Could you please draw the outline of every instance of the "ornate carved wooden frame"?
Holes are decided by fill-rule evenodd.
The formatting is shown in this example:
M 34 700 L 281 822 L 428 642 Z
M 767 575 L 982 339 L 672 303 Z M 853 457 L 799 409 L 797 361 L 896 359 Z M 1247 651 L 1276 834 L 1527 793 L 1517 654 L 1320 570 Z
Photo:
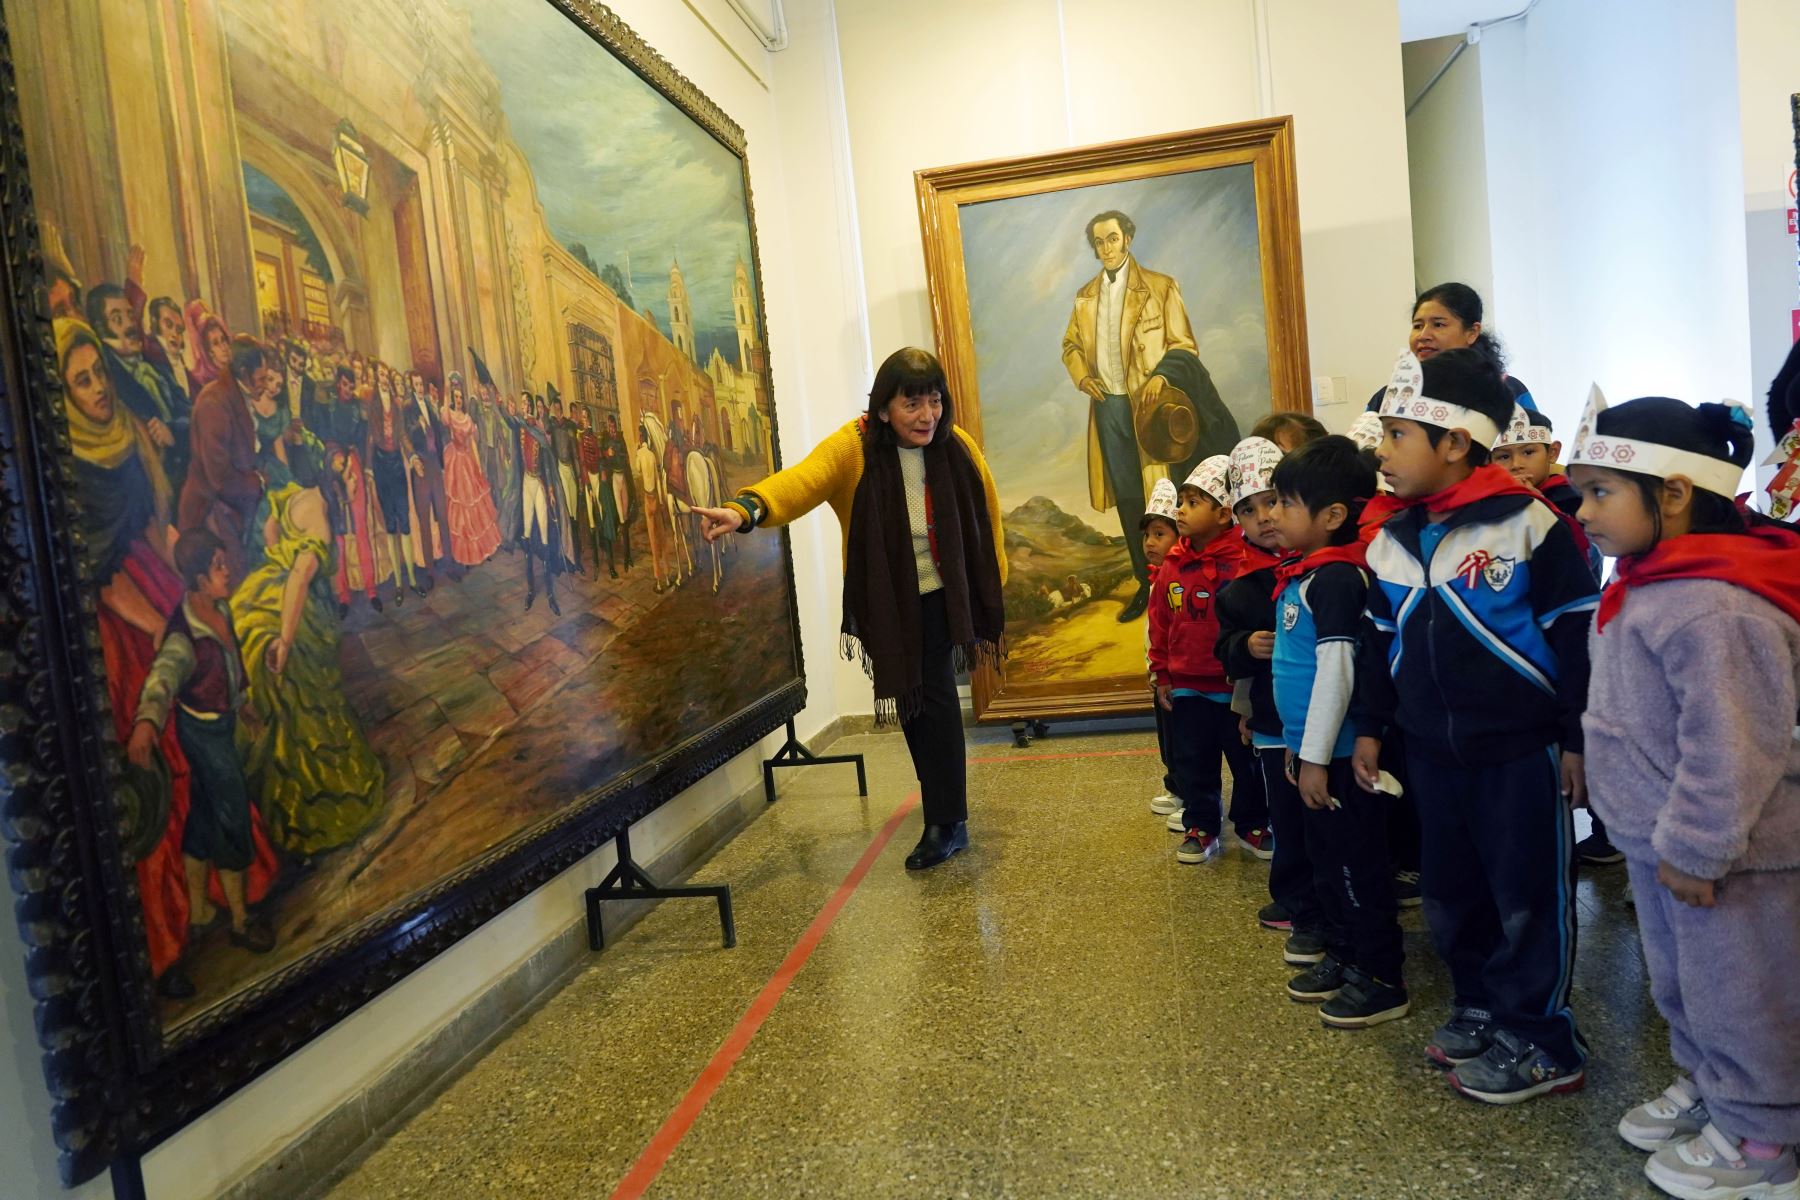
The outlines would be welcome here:
M 936 344 L 957 401 L 957 418 L 979 442 L 984 438 L 960 219 L 964 205 L 1112 182 L 1246 164 L 1254 169 L 1273 409 L 1311 411 L 1292 118 L 1283 117 L 1048 153 L 917 171 L 915 178 Z M 1142 714 L 1151 708 L 1143 673 L 1008 685 L 1004 670 L 984 665 L 971 678 L 977 719 L 988 722 Z
M 116 825 L 110 790 L 122 767 L 121 749 L 103 734 L 107 704 L 92 605 L 83 601 L 84 551 L 74 534 L 71 453 L 54 364 L 44 271 L 4 11 L 0 11 L 0 398 L 0 768 L 0 824 L 23 942 L 64 1182 L 74 1186 L 157 1144 L 488 920 L 780 726 L 806 703 L 796 605 L 790 623 L 798 675 L 720 724 L 580 799 L 522 844 L 502 846 L 375 923 L 371 922 L 165 1036 L 158 1025 L 135 878 Z M 742 161 L 759 308 L 766 313 L 743 129 L 608 9 L 592 0 L 546 0 L 688 115 Z M 795 594 L 791 548 L 782 530 L 786 585 Z

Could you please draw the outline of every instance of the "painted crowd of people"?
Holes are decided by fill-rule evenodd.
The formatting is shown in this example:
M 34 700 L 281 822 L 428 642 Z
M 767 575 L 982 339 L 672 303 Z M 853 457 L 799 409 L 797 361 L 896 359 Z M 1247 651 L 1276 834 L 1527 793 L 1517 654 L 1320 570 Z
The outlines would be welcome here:
M 658 593 L 693 576 L 689 476 L 716 491 L 719 467 L 698 423 L 644 416 L 631 450 L 612 411 L 598 428 L 588 407 L 529 392 L 503 396 L 473 351 L 474 386 L 455 370 L 437 379 L 347 348 L 343 333 L 265 314 L 259 336 L 235 331 L 202 299 L 149 298 L 141 284 L 145 256 L 133 246 L 123 280 L 82 288 L 70 271 L 53 269 L 50 297 L 83 539 L 90 554 L 114 732 L 126 749 L 139 790 L 167 797 L 166 832 L 137 864 L 152 968 L 165 997 L 192 996 L 187 949 L 216 933 L 253 954 L 271 951 L 277 938 L 258 906 L 283 877 L 356 840 L 379 820 L 387 797 L 384 770 L 346 696 L 338 659 L 344 621 L 359 602 L 378 615 L 505 552 L 524 554 L 527 610 L 542 596 L 558 616 L 557 575 L 629 571 L 636 561 L 630 527 L 642 517 Z

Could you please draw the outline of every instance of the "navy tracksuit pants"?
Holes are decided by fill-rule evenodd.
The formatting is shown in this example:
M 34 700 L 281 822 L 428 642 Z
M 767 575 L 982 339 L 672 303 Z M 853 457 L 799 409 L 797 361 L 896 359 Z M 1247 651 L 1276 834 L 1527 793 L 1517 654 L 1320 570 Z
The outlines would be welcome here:
M 1388 849 L 1389 798 L 1364 792 L 1355 782 L 1349 757 L 1334 759 L 1327 770 L 1331 795 L 1341 803 L 1338 809 L 1302 808 L 1306 853 L 1312 864 L 1315 894 L 1322 912 L 1322 935 L 1329 955 L 1389 986 L 1402 986 L 1403 949 Z
M 1227 703 L 1202 696 L 1175 696 L 1165 718 L 1166 763 L 1177 786 L 1175 793 L 1183 802 L 1186 828 L 1219 837 L 1223 821 L 1222 767 L 1228 765 L 1233 779 L 1231 820 L 1240 834 L 1267 827 L 1266 802 L 1249 746 L 1244 745 L 1238 730 L 1238 716 Z
M 1564 1067 L 1573 1068 L 1585 1060 L 1587 1048 L 1568 1005 L 1576 941 L 1572 818 L 1561 792 L 1560 748 L 1549 745 L 1513 761 L 1475 767 L 1450 765 L 1421 755 L 1415 745 L 1407 754 L 1409 790 L 1417 802 L 1421 826 L 1423 907 L 1434 945 L 1451 972 L 1455 1005 L 1488 1010 L 1496 1024 L 1550 1052 Z
M 1270 827 L 1274 834 L 1274 857 L 1270 865 L 1269 888 L 1272 900 L 1289 913 L 1294 930 L 1325 938 L 1324 916 L 1316 889 L 1313 865 L 1308 854 L 1304 820 L 1305 806 L 1294 783 L 1287 779 L 1285 768 L 1285 750 L 1280 747 L 1255 749 L 1266 794 Z

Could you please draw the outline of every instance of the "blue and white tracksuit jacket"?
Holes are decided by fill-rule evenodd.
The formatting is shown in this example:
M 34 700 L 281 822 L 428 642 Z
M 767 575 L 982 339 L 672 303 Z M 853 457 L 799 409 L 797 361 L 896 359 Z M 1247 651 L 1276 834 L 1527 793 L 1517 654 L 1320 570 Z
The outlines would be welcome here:
M 1511 761 L 1553 744 L 1579 752 L 1588 676 L 1587 629 L 1599 599 L 1596 581 L 1569 531 L 1549 505 L 1538 498 L 1511 494 L 1485 497 L 1454 511 L 1447 521 L 1432 526 L 1422 505 L 1391 516 L 1369 547 L 1368 561 L 1373 577 L 1358 667 L 1358 732 L 1380 737 L 1391 724 L 1405 731 L 1410 751 L 1463 767 Z

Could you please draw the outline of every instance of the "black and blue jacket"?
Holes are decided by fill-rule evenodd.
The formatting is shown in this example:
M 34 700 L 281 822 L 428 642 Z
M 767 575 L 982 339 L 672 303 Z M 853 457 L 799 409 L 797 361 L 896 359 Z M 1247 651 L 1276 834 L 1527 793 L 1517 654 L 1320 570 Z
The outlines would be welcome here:
M 1370 588 L 1358 668 L 1357 732 L 1380 738 L 1394 725 L 1406 734 L 1409 752 L 1467 768 L 1511 761 L 1553 744 L 1579 753 L 1589 671 L 1587 636 L 1599 589 L 1568 527 L 1538 496 L 1504 494 L 1475 499 L 1432 527 L 1421 505 L 1391 516 L 1369 547 L 1368 562 L 1376 583 Z

